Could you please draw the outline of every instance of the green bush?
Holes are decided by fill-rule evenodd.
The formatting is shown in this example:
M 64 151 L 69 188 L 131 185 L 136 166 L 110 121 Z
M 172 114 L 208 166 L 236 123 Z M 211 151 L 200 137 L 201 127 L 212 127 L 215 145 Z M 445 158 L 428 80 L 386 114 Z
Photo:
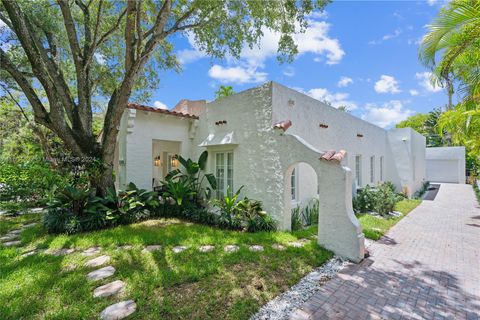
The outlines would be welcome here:
M 0 162 L 0 201 L 29 201 L 38 202 L 43 205 L 48 192 L 53 188 L 63 188 L 67 182 L 66 178 L 50 168 L 48 164 L 44 162 L 28 162 L 20 163 Z
M 302 211 L 302 216 L 305 226 L 309 226 L 318 224 L 319 214 L 319 200 L 317 199 L 313 199 Z
M 415 193 L 413 196 L 414 199 L 422 199 L 428 188 L 430 184 L 428 181 L 424 181 L 422 184 L 421 188 L 416 192 Z
M 381 184 L 376 188 L 373 188 L 368 185 L 365 188 L 361 189 L 357 192 L 357 196 L 353 200 L 353 207 L 355 212 L 357 213 L 376 212 L 382 215 L 385 215 L 393 211 L 395 204 L 399 201 L 403 199 L 399 194 L 395 193 L 395 186 L 390 182 L 385 182 Z
M 150 217 L 159 203 L 155 192 L 147 191 L 143 189 L 139 189 L 131 182 L 125 190 L 116 195 L 115 190 L 108 190 L 106 197 L 100 197 L 94 196 L 90 190 L 86 190 L 69 186 L 62 190 L 49 205 L 47 212 L 44 216 L 43 224 L 49 233 L 65 233 L 69 234 L 102 229 L 122 224 L 127 224 L 143 220 Z

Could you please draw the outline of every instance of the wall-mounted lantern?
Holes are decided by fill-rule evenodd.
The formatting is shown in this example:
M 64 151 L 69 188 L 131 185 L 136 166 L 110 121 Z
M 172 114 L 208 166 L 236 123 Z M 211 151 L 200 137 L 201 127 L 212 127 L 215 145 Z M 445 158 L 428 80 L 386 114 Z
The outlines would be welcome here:
M 154 159 L 154 166 L 159 167 L 161 166 L 161 158 L 160 156 L 156 156 Z
M 170 162 L 171 160 L 170 165 L 173 168 L 177 168 L 178 166 L 178 155 L 174 155 L 173 157 L 172 155 Z

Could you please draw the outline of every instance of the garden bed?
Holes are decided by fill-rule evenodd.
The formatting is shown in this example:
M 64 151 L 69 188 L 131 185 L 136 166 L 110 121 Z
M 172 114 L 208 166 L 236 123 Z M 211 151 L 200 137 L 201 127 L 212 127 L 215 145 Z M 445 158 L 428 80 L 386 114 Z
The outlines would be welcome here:
M 394 209 L 402 214 L 397 217 L 393 217 L 385 218 L 381 216 L 376 216 L 366 213 L 362 213 L 356 215 L 361 224 L 366 238 L 374 240 L 378 240 L 392 227 L 407 215 L 411 211 L 418 206 L 421 202 L 421 200 L 406 200 L 408 199 L 397 202 Z
M 0 313 L 4 319 L 26 318 L 31 319 L 95 319 L 105 307 L 121 300 L 133 299 L 137 306 L 137 311 L 132 315 L 131 319 L 182 319 L 186 318 L 247 319 L 263 305 L 296 283 L 305 275 L 332 257 L 330 252 L 318 246 L 312 236 L 316 235 L 316 226 L 292 233 L 284 232 L 273 232 L 245 233 L 220 229 L 171 218 L 151 220 L 101 231 L 71 235 L 48 235 L 39 224 L 24 230 L 20 235 L 21 247 L 0 247 L 0 302 Z M 93 283 L 86 280 L 86 274 L 92 270 L 83 264 L 92 257 L 83 256 L 80 251 L 96 246 L 101 247 L 101 253 L 111 257 L 109 264 L 116 269 L 114 280 L 123 280 L 127 287 L 120 296 L 99 299 L 92 296 L 93 289 L 108 282 Z M 2 233 L 29 222 L 39 221 L 41 215 L 24 215 L 12 218 L 0 216 L 0 229 Z M 73 248 L 76 252 L 57 256 L 46 253 L 59 248 Z M 49 250 L 26 256 L 21 256 L 25 251 L 41 248 Z M 144 249 L 148 245 L 162 245 L 160 250 L 146 253 Z M 225 252 L 224 247 L 233 244 L 240 246 L 237 252 Z M 199 248 L 205 245 L 214 245 L 213 251 L 201 252 Z M 250 245 L 261 245 L 265 250 L 256 252 L 250 250 Z M 186 246 L 186 250 L 179 253 L 174 253 L 174 246 Z M 301 238 L 309 240 L 298 247 L 289 243 L 298 244 Z M 279 250 L 273 245 L 281 245 L 283 249 Z M 132 245 L 127 249 L 124 245 Z

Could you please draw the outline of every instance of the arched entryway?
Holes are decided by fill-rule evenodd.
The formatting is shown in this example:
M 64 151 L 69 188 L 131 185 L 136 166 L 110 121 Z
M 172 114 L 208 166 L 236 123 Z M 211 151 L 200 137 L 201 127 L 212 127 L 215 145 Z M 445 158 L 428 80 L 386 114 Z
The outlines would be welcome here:
M 293 210 L 298 208 L 299 209 L 303 225 L 308 223 L 305 218 L 305 211 L 308 206 L 309 210 L 319 198 L 318 189 L 318 179 L 319 179 L 315 170 L 312 166 L 305 162 L 297 162 L 288 167 L 284 175 L 284 210 L 286 213 L 290 213 L 290 221 L 292 221 L 292 216 Z M 291 223 L 289 229 L 293 229 Z M 289 219 L 287 216 L 286 220 Z

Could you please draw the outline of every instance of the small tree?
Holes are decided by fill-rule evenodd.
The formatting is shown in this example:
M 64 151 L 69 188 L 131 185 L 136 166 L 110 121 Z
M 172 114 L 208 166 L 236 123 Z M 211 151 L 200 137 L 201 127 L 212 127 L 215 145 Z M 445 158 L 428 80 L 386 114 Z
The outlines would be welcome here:
M 187 32 L 192 35 L 198 48 L 211 56 L 223 58 L 227 53 L 238 58 L 244 45 L 251 47 L 258 44 L 266 29 L 280 34 L 278 54 L 281 61 L 290 61 L 298 51 L 292 37 L 295 32 L 302 32 L 308 27 L 306 16 L 316 9 L 323 9 L 328 0 L 268 0 L 263 1 L 249 0 L 214 1 L 204 0 L 133 0 L 127 1 L 79 0 L 41 0 L 33 2 L 26 0 L 1 0 L 0 19 L 6 27 L 2 35 L 2 40 L 9 39 L 0 49 L 0 78 L 3 85 L 22 92 L 32 107 L 36 122 L 52 130 L 64 143 L 72 155 L 79 157 L 94 157 L 102 163 L 101 174 L 94 175 L 91 182 L 99 194 L 105 194 L 108 188 L 113 186 L 113 165 L 116 140 L 121 117 L 130 97 L 145 98 L 156 86 L 158 69 L 178 69 L 172 39 L 175 35 Z M 92 124 L 93 112 L 106 101 L 106 107 L 101 138 L 95 136 Z
M 215 95 L 216 99 L 233 95 L 235 93 L 232 86 L 227 86 L 221 85 L 217 91 L 216 90 Z

